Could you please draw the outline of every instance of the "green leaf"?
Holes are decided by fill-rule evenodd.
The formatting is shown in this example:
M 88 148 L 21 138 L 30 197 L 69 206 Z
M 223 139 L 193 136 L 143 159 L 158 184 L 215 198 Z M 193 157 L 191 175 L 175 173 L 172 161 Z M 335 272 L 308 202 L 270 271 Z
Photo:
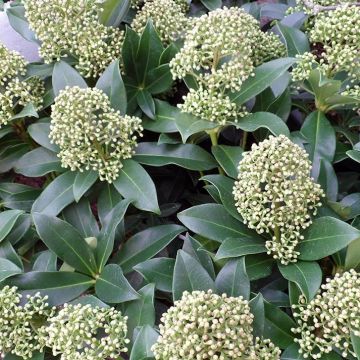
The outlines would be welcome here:
M 231 215 L 236 219 L 242 222 L 242 219 L 235 205 L 235 202 L 233 194 L 234 180 L 231 179 L 223 175 L 206 175 L 200 179 L 210 183 L 215 186 L 218 191 L 220 198 L 221 202 L 229 213 Z
M 208 121 L 203 120 L 194 116 L 194 115 L 187 113 L 179 112 L 175 118 L 176 126 L 182 138 L 184 144 L 190 136 L 197 133 L 204 131 L 209 130 L 216 128 L 219 124 Z
M 154 294 L 155 288 L 154 284 L 148 284 L 139 290 L 138 293 L 140 297 L 139 299 L 129 302 L 126 306 L 124 313 L 124 315 L 128 317 L 127 325 L 129 334 L 132 334 L 135 328 L 139 326 L 143 326 L 147 325 L 152 326 L 155 324 Z
M 355 333 L 353 332 L 351 332 L 351 341 L 354 351 L 356 354 L 356 358 L 359 359 L 360 359 L 360 337 L 355 335 Z
M 28 360 L 44 360 L 44 353 L 36 352 L 34 352 L 31 358 L 31 359 L 29 358 Z M 23 360 L 23 358 L 13 354 L 9 353 L 5 355 L 4 360 Z
M 200 171 L 212 169 L 216 167 L 216 163 L 211 155 L 199 146 L 192 144 L 182 144 L 178 145 L 162 144 L 158 144 L 154 142 L 141 142 L 136 149 L 136 154 L 133 159 L 145 165 L 160 166 L 174 164 L 190 170 Z
M 336 135 L 333 128 L 323 112 L 316 111 L 308 115 L 301 129 L 301 134 L 306 138 L 309 143 L 307 148 L 311 162 L 312 160 L 312 170 L 311 174 L 314 179 L 317 180 L 320 170 L 321 160 L 324 159 L 331 163 L 334 157 L 336 148 Z
M 271 275 L 273 267 L 275 263 L 274 259 L 266 254 L 256 254 L 254 255 L 250 255 L 246 256 L 246 265 L 247 273 L 249 277 L 250 281 L 261 279 Z
M 171 258 L 155 258 L 153 259 L 147 260 L 134 266 L 133 269 L 141 274 L 148 283 L 154 283 L 157 290 L 171 293 L 172 289 L 172 281 L 175 263 L 175 260 Z
M 134 290 L 125 277 L 121 269 L 118 265 L 114 264 L 108 264 L 103 270 L 100 275 L 97 279 L 95 286 L 96 295 L 103 301 L 107 303 L 121 303 L 139 298 L 138 293 Z
M 25 185 L 14 183 L 0 183 L 0 198 L 2 199 L 2 203 L 3 207 L 11 209 L 18 210 L 30 211 L 32 205 L 34 201 L 39 195 L 41 193 L 41 189 L 35 188 Z
M 168 245 L 174 239 L 181 233 L 187 230 L 183 227 L 175 224 L 169 224 L 167 225 L 161 225 L 149 228 L 138 233 L 128 239 L 116 256 L 115 261 L 120 265 L 125 273 L 132 271 L 135 266 L 152 257 L 157 254 Z
M 360 163 L 360 151 L 354 150 L 348 150 L 345 154 L 353 160 L 359 163 Z
M 265 301 L 264 303 L 265 311 L 265 317 L 264 338 L 268 338 L 276 345 L 283 349 L 287 348 L 293 341 L 294 336 L 290 328 L 296 327 L 296 323 L 284 312 L 275 306 Z
M 28 103 L 19 113 L 13 116 L 12 116 L 11 120 L 22 119 L 22 118 L 31 117 L 39 118 L 39 116 L 33 104 L 34 103 Z
M 238 259 L 228 261 L 224 267 L 220 271 L 215 281 L 215 285 L 218 293 L 221 294 L 225 293 L 229 296 L 233 297 L 237 297 L 241 296 L 245 299 L 248 300 L 250 296 L 250 282 L 248 276 L 246 272 L 245 262 L 245 258 L 243 257 Z
M 154 95 L 162 93 L 170 89 L 173 82 L 172 75 L 170 71 L 169 64 L 163 64 L 149 71 L 146 78 L 145 83 L 145 87 L 147 91 Z
M 142 111 L 150 118 L 153 119 L 155 118 L 155 104 L 153 99 L 150 93 L 146 89 L 139 91 L 137 94 L 137 102 Z
M 0 282 L 4 281 L 6 279 L 22 272 L 22 269 L 21 269 L 16 265 L 12 262 L 7 259 L 1 258 L 0 259 Z
M 26 294 L 34 295 L 35 293 L 39 292 L 43 295 L 47 295 L 49 305 L 52 306 L 60 305 L 70 301 L 82 294 L 93 285 L 94 280 L 87 276 L 78 273 L 70 272 L 42 272 L 35 271 L 17 275 L 16 275 L 6 281 L 6 284 L 17 287 Z
M 309 261 L 321 259 L 338 251 L 344 248 L 352 242 L 360 237 L 360 231 L 348 224 L 338 219 L 326 216 L 314 220 L 313 224 L 303 233 L 304 239 L 299 243 L 298 251 L 300 252 L 299 259 Z
M 136 207 L 142 210 L 149 211 L 159 214 L 160 213 L 155 186 L 152 180 L 143 167 L 133 160 L 129 159 L 123 162 L 123 168 L 121 169 L 119 177 L 113 183 L 118 192 L 127 199 L 133 200 Z
M 27 129 L 29 134 L 33 140 L 45 148 L 51 151 L 58 153 L 60 150 L 58 146 L 54 144 L 50 143 L 49 135 L 50 133 L 50 123 L 48 122 L 41 122 L 39 123 L 35 123 L 30 125 Z M 43 120 L 42 118 L 40 121 Z
M 97 221 L 91 210 L 90 203 L 86 199 L 82 199 L 79 203 L 74 203 L 69 206 L 64 210 L 63 214 L 65 220 L 76 228 L 81 234 L 85 238 L 94 237 L 98 237 L 99 233 L 99 229 Z
M 77 71 L 64 61 L 58 61 L 54 66 L 52 78 L 52 83 L 55 96 L 58 96 L 60 91 L 64 89 L 67 86 L 72 87 L 77 86 L 81 88 L 87 88 L 87 85 L 85 81 Z
M 37 198 L 32 207 L 31 212 L 36 213 L 44 213 L 50 216 L 55 216 L 59 214 L 64 208 L 75 200 L 73 190 L 73 184 L 75 180 L 77 173 L 72 171 L 69 171 L 59 176 L 46 187 L 38 198 Z
M 119 64 L 119 60 L 114 60 L 106 69 L 99 79 L 96 84 L 96 88 L 103 90 L 110 100 L 111 107 L 116 110 L 120 111 L 121 115 L 125 115 L 127 108 L 127 99 L 125 86 L 122 78 L 120 73 Z
M 66 222 L 57 218 L 43 214 L 38 213 L 34 213 L 33 218 L 36 229 L 41 239 L 51 251 L 52 251 L 61 259 L 74 268 L 84 273 L 92 275 L 96 274 L 97 270 L 94 256 L 91 249 L 82 236 L 75 228 Z
M 300 55 L 306 52 L 310 51 L 310 47 L 308 38 L 303 32 L 296 28 L 287 26 L 280 23 L 277 23 L 275 27 L 275 32 L 280 35 L 280 37 L 284 40 L 287 50 L 287 54 L 291 57 L 295 57 L 296 55 Z
M 144 325 L 139 331 L 134 342 L 130 356 L 130 360 L 144 360 L 149 358 L 153 358 L 154 354 L 151 350 L 152 347 L 156 342 L 159 336 L 159 334 L 149 325 Z
M 27 145 L 23 144 L 19 144 L 6 146 L 2 151 L 0 149 L 0 173 L 5 173 L 12 169 L 14 167 L 15 167 L 17 162 L 20 157 L 28 151 L 29 151 L 29 147 Z
M 88 170 L 86 170 L 82 172 L 78 172 L 75 178 L 74 184 L 73 187 L 74 198 L 76 202 L 79 202 L 80 198 L 87 192 L 96 181 L 98 178 L 98 173 L 94 171 Z
M 228 238 L 240 238 L 259 239 L 258 235 L 247 228 L 247 226 L 238 221 L 234 218 L 230 217 L 224 206 L 216 204 L 205 204 L 201 205 L 195 206 L 185 210 L 178 214 L 179 220 L 189 229 L 197 234 L 216 241 L 221 242 Z
M 217 146 L 212 146 L 211 151 L 215 158 L 226 173 L 226 174 L 234 179 L 238 177 L 238 165 L 242 158 L 243 153 L 243 149 L 239 146 L 215 145 Z
M 173 285 L 173 295 L 174 301 L 181 299 L 183 292 L 187 291 L 191 292 L 195 290 L 215 290 L 215 284 L 214 282 L 208 273 L 197 260 L 185 252 L 180 249 L 177 254 L 174 270 Z
M 114 241 L 116 228 L 123 219 L 127 209 L 131 202 L 132 201 L 126 200 L 122 200 L 111 210 L 103 220 L 102 227 L 101 231 L 98 238 L 98 244 L 95 252 L 96 256 L 97 263 L 100 270 L 104 267 L 106 263 L 114 249 Z
M 0 258 L 4 258 L 10 261 L 15 264 L 15 265 L 21 269 L 23 269 L 23 265 L 22 261 L 10 242 L 7 240 L 5 240 L 0 243 Z
M 319 289 L 321 285 L 322 281 L 322 272 L 320 267 L 318 263 L 314 262 L 310 262 L 298 261 L 299 262 L 287 264 L 287 266 L 279 264 L 279 269 L 284 278 L 296 284 L 302 292 L 308 301 L 312 300 Z
M 98 214 L 100 221 L 101 224 L 104 224 L 106 216 L 110 213 L 115 206 L 122 200 L 122 197 L 112 184 L 104 183 L 104 186 L 100 193 L 98 200 L 97 206 L 98 210 Z
M 38 147 L 22 156 L 17 162 L 14 170 L 16 172 L 29 177 L 38 177 L 43 176 L 51 172 L 62 172 L 64 169 L 61 164 L 59 159 L 54 152 L 48 150 L 42 147 Z
M 0 212 L 0 242 L 8 235 L 14 226 L 17 220 L 24 212 L 25 211 L 19 210 L 5 210 L 7 211 Z
M 99 19 L 102 24 L 109 26 L 118 27 L 124 19 L 130 8 L 131 0 L 104 0 L 101 5 L 102 11 L 100 12 Z
M 226 238 L 220 246 L 216 254 L 216 260 L 226 259 L 230 258 L 243 256 L 246 255 L 263 253 L 267 252 L 265 245 L 265 239 L 239 238 Z
M 57 256 L 52 252 L 48 250 L 46 251 L 41 252 L 34 262 L 32 270 L 35 271 L 57 271 Z
M 29 25 L 26 19 L 25 14 L 25 10 L 24 6 L 14 6 L 16 7 L 11 7 L 6 10 L 6 14 L 9 22 L 13 29 L 18 33 L 25 39 L 31 42 L 36 42 L 36 37 L 35 33 L 31 30 L 30 31 Z
M 201 0 L 201 2 L 207 9 L 211 11 L 221 7 L 222 5 L 222 1 L 220 0 Z
M 283 353 L 281 357 L 281 360 L 305 360 L 301 354 L 299 352 L 300 346 L 297 344 L 295 343 L 288 346 Z
M 249 301 L 249 305 L 251 310 L 251 312 L 254 316 L 253 327 L 253 333 L 255 337 L 260 337 L 260 339 L 263 335 L 265 323 L 265 316 L 264 301 L 263 297 L 261 293 L 258 293 L 256 296 Z
M 290 132 L 285 122 L 281 118 L 274 114 L 266 112 L 256 112 L 258 113 L 253 113 L 246 116 L 242 118 L 237 122 L 231 123 L 238 128 L 248 132 L 253 132 L 261 128 L 267 128 L 270 132 L 276 136 L 283 134 L 290 137 Z
M 276 80 L 282 76 L 288 69 L 292 65 L 296 62 L 296 58 L 283 58 L 270 61 L 261 65 L 255 69 L 255 76 L 248 79 L 243 83 L 240 91 L 233 93 L 229 94 L 230 98 L 234 102 L 239 106 L 251 99 L 260 93 L 272 84 Z

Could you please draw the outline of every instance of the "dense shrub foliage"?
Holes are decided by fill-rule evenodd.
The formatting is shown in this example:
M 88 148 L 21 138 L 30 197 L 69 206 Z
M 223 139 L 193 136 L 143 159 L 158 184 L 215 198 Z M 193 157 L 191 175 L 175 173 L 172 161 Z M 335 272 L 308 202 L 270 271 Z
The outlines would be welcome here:
M 360 5 L 353 0 L 303 0 L 243 2 L 212 0 L 16 0 L 5 5 L 0 1 L 0 6 L 14 30 L 37 46 L 41 62 L 29 63 L 22 54 L 0 45 L 0 356 L 8 360 L 102 360 L 249 360 L 360 359 L 360 110 Z

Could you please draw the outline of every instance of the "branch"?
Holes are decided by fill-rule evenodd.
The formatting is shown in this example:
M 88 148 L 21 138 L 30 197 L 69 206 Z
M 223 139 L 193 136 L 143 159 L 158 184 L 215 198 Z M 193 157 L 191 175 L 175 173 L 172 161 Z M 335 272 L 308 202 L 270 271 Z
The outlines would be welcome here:
M 320 12 L 325 11 L 331 11 L 351 6 L 360 6 L 360 2 L 355 3 L 337 4 L 338 5 L 324 6 L 315 4 L 310 0 L 303 0 L 303 5 L 304 3 L 305 7 L 311 10 L 314 16 Z

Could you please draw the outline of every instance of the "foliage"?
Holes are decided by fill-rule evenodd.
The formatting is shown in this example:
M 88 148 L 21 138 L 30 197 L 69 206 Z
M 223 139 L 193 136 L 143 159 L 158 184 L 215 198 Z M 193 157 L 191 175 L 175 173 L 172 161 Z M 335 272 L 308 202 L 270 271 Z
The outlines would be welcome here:
M 21 36 L 39 46 L 40 62 L 28 63 L 23 56 L 0 45 L 0 334 L 0 353 L 7 359 L 110 359 L 129 360 L 258 359 L 360 359 L 359 310 L 360 238 L 360 98 L 359 53 L 360 6 L 353 1 L 317 0 L 235 3 L 218 0 L 80 0 L 17 0 L 4 8 L 10 24 Z

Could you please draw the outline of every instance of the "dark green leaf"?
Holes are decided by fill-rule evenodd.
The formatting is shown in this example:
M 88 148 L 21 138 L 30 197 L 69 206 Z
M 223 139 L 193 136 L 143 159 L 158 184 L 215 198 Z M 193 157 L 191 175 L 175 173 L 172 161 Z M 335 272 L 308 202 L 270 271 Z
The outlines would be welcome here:
M 115 261 L 120 265 L 125 273 L 132 271 L 133 267 L 144 261 L 149 259 L 158 253 L 170 243 L 173 239 L 186 230 L 184 227 L 173 224 L 161 225 L 149 228 L 138 233 L 128 239 L 117 255 Z
M 97 269 L 95 263 L 95 259 L 91 249 L 82 236 L 76 229 L 66 222 L 57 218 L 38 213 L 34 213 L 33 218 L 36 229 L 43 242 L 61 259 L 69 265 L 82 272 L 92 275 L 96 274 Z
M 73 190 L 73 184 L 75 180 L 77 173 L 72 171 L 69 171 L 59 176 L 53 181 L 50 183 L 36 200 L 33 205 L 31 210 L 34 214 L 36 212 L 54 216 L 58 215 L 64 208 L 75 200 Z
M 254 298 L 250 300 L 249 304 L 251 311 L 251 312 L 254 316 L 253 329 L 253 333 L 255 337 L 260 337 L 260 339 L 263 335 L 265 323 L 265 316 L 264 301 L 263 297 L 261 293 L 258 293 Z
M 35 271 L 57 271 L 57 256 L 52 252 L 47 250 L 39 254 L 34 263 L 32 270 Z
M 310 261 L 321 259 L 338 251 L 344 248 L 352 242 L 360 237 L 360 231 L 348 224 L 335 218 L 329 217 L 323 217 L 314 220 L 313 224 L 303 233 L 304 239 L 300 242 L 298 250 L 300 253 L 299 259 Z
M 172 145 L 166 144 L 160 145 L 154 142 L 144 142 L 139 144 L 136 150 L 136 154 L 133 159 L 145 165 L 160 166 L 174 164 L 190 170 L 195 170 L 200 171 L 212 169 L 216 167 L 216 163 L 210 154 L 197 145 L 189 144 Z
M 94 171 L 88 170 L 86 170 L 82 172 L 78 172 L 75 178 L 74 184 L 73 186 L 73 190 L 75 201 L 78 202 L 83 195 L 87 192 L 96 181 L 98 178 L 98 173 Z
M 201 0 L 201 3 L 209 10 L 214 10 L 221 7 L 222 5 L 222 1 L 220 0 Z
M 101 192 L 100 193 L 97 206 L 98 209 L 98 213 L 101 224 L 104 224 L 104 221 L 106 217 L 112 210 L 122 199 L 122 197 L 112 184 L 105 183 L 103 188 Z
M 130 360 L 144 360 L 149 358 L 153 358 L 154 354 L 151 350 L 152 347 L 156 342 L 159 335 L 150 325 L 145 325 L 140 329 L 134 342 L 130 356 Z
M 252 281 L 264 278 L 270 275 L 272 271 L 274 264 L 274 259 L 265 254 L 257 254 L 251 255 L 246 256 L 246 265 L 247 273 L 249 277 L 250 281 Z
M 170 89 L 173 82 L 172 75 L 170 71 L 169 64 L 163 64 L 149 71 L 146 78 L 145 83 L 145 87 L 150 93 L 154 95 L 162 93 Z
M 31 124 L 27 129 L 29 134 L 33 140 L 45 148 L 54 152 L 59 152 L 59 148 L 57 145 L 50 143 L 49 135 L 50 131 L 50 123 L 46 122 L 43 122 L 39 123 Z
M 214 204 L 203 204 L 185 210 L 178 214 L 179 219 L 187 228 L 196 233 L 205 237 L 222 243 L 227 238 L 241 238 L 259 239 L 258 235 L 247 228 L 248 227 L 230 216 L 226 210 L 222 205 Z
M 245 262 L 245 258 L 243 257 L 238 259 L 228 261 L 224 267 L 220 271 L 215 281 L 215 285 L 218 293 L 221 294 L 225 293 L 229 296 L 233 297 L 237 297 L 241 296 L 248 301 L 250 294 L 250 282 L 248 276 L 246 272 Z
M 166 133 L 173 133 L 178 131 L 175 122 L 176 117 L 180 113 L 180 109 L 170 105 L 167 102 L 156 99 L 154 99 L 155 105 L 155 120 L 143 119 L 143 127 L 148 130 L 155 132 Z
M 182 250 L 178 250 L 174 271 L 173 284 L 173 295 L 174 301 L 180 299 L 184 291 L 188 291 L 191 292 L 195 290 L 202 290 L 206 291 L 210 289 L 213 290 L 215 289 L 215 285 L 209 274 L 207 272 L 201 265 L 199 262 Z
M 124 162 L 119 177 L 114 181 L 114 185 L 118 192 L 126 198 L 133 200 L 136 207 L 142 210 L 154 212 L 159 214 L 160 212 L 157 199 L 156 188 L 151 178 L 141 165 L 132 160 L 129 159 Z
M 6 14 L 8 18 L 10 24 L 14 30 L 18 33 L 25 39 L 32 42 L 36 42 L 36 37 L 34 33 L 30 28 L 25 16 L 25 10 L 23 6 L 17 6 L 15 7 L 11 7 L 6 10 Z
M 281 24 L 282 23 L 276 23 L 275 30 L 280 36 L 284 41 L 287 48 L 287 53 L 290 57 L 303 54 L 304 53 L 310 51 L 309 41 L 307 37 L 303 32 L 298 29 Z
M 110 264 L 105 267 L 100 275 L 97 279 L 95 286 L 96 293 L 99 298 L 103 301 L 107 303 L 121 303 L 139 298 L 139 296 L 129 283 L 123 274 L 122 270 L 118 265 L 114 264 Z
M 17 144 L 15 145 L 11 145 L 4 148 L 0 153 L 0 173 L 3 173 L 7 172 L 17 165 L 16 164 L 19 158 L 28 151 L 29 151 L 29 147 L 27 145 L 23 144 Z
M 246 255 L 264 253 L 268 251 L 265 246 L 265 242 L 263 239 L 241 238 L 227 238 L 220 246 L 216 254 L 216 260 L 238 257 Z
M 104 72 L 96 83 L 96 87 L 104 91 L 110 100 L 111 107 L 116 110 L 121 112 L 122 116 L 126 114 L 127 104 L 127 99 L 125 86 L 122 78 L 120 73 L 119 64 L 119 60 L 115 60 L 110 64 Z M 126 0 L 116 0 L 119 1 L 128 1 Z
M 309 262 L 299 261 L 295 263 L 291 263 L 287 265 L 279 265 L 279 269 L 281 273 L 286 279 L 295 283 L 299 288 L 308 301 L 312 300 L 319 289 L 321 285 L 322 281 L 322 272 L 320 267 L 318 263 L 314 262 Z
M 22 118 L 31 117 L 39 118 L 39 116 L 33 104 L 32 103 L 28 103 L 20 112 L 12 117 L 11 120 L 22 119 Z
M 102 10 L 100 14 L 99 18 L 102 24 L 109 26 L 118 27 L 125 17 L 129 9 L 131 4 L 131 0 L 104 0 L 101 5 Z
M 218 146 L 213 146 L 211 150 L 215 158 L 226 173 L 229 176 L 235 179 L 238 175 L 238 165 L 242 158 L 243 149 L 239 146 L 216 145 Z
M 133 269 L 141 274 L 148 283 L 154 283 L 156 288 L 161 291 L 168 292 L 172 292 L 172 281 L 175 263 L 175 260 L 171 258 L 155 258 L 153 259 L 147 260 L 134 266 Z
M 0 242 L 10 233 L 20 215 L 21 215 L 25 212 L 21 210 L 9 210 L 1 212 L 0 213 Z
M 42 295 L 48 295 L 48 303 L 52 306 L 59 305 L 72 300 L 80 295 L 93 285 L 94 280 L 89 277 L 88 276 L 72 272 L 42 272 L 34 271 L 32 272 L 28 272 L 24 274 L 16 275 L 6 281 L 7 284 L 18 287 L 21 290 L 27 294 L 33 295 L 39 291 Z
M 60 91 L 64 89 L 67 86 L 72 87 L 77 86 L 81 88 L 87 88 L 87 85 L 85 81 L 77 71 L 64 61 L 58 61 L 54 66 L 52 78 L 52 83 L 54 92 L 57 97 Z
M 360 337 L 355 335 L 355 333 L 353 332 L 351 332 L 351 342 L 357 359 L 360 359 Z
M 1 282 L 10 277 L 17 274 L 21 273 L 23 271 L 18 266 L 7 259 L 4 258 L 0 258 L 0 282 Z
M 145 89 L 140 91 L 137 94 L 137 102 L 142 111 L 150 118 L 153 119 L 155 118 L 155 104 L 150 92 Z

